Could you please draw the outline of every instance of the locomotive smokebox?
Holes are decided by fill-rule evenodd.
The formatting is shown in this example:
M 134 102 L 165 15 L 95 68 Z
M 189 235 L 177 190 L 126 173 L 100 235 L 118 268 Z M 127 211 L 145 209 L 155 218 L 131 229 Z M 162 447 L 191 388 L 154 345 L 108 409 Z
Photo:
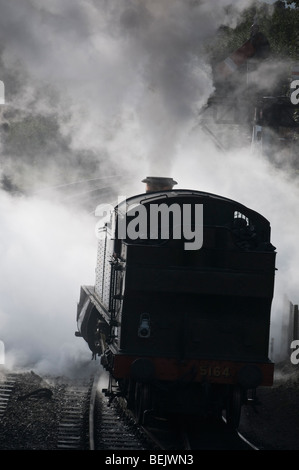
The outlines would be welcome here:
M 178 184 L 173 178 L 169 177 L 155 177 L 149 176 L 142 180 L 142 182 L 146 184 L 146 192 L 158 191 L 165 190 L 170 190 L 172 189 L 174 185 Z

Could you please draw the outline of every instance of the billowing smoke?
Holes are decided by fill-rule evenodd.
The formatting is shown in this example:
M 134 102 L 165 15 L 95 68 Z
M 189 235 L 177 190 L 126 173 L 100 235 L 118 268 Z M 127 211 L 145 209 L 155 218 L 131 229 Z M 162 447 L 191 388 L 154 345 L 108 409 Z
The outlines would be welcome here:
M 235 24 L 238 12 L 250 2 L 234 0 L 235 7 L 228 16 L 224 8 L 232 2 L 200 1 L 163 0 L 163 2 L 155 1 L 118 0 L 47 2 L 30 0 L 9 2 L 1 1 L 0 40 L 3 44 L 2 63 L 7 72 L 6 87 L 13 101 L 9 103 L 10 108 L 21 110 L 25 116 L 34 114 L 53 117 L 59 126 L 59 137 L 64 139 L 62 149 L 53 148 L 53 135 L 48 161 L 43 161 L 50 177 L 57 178 L 56 166 L 67 159 L 74 162 L 74 155 L 61 154 L 67 145 L 75 154 L 89 152 L 78 167 L 93 165 L 93 170 L 104 172 L 114 166 L 133 175 L 143 175 L 146 167 L 151 171 L 170 171 L 171 162 L 176 158 L 176 148 L 178 143 L 192 125 L 200 109 L 206 102 L 213 89 L 211 69 L 204 51 L 204 45 L 213 37 L 220 23 Z M 44 181 L 45 177 L 41 171 L 37 171 L 38 178 Z M 23 173 L 28 173 L 20 163 Z M 57 165 L 52 164 L 54 156 Z
M 65 367 L 79 371 L 83 363 L 89 361 L 91 357 L 78 339 L 74 340 L 76 307 L 80 284 L 83 278 L 88 283 L 93 283 L 95 241 L 93 231 L 94 222 L 87 214 L 70 212 L 62 205 L 38 198 L 13 198 L 2 191 L 0 195 L 1 229 L 0 241 L 1 251 L 1 266 L 0 307 L 1 337 L 5 345 L 5 366 L 10 367 L 37 367 L 43 371 L 60 373 Z
M 1 136 L 2 189 L 0 193 L 1 233 L 0 338 L 5 342 L 7 364 L 58 373 L 81 358 L 83 362 L 90 359 L 89 352 L 81 339 L 74 338 L 76 307 L 81 284 L 93 284 L 96 255 L 95 221 L 79 203 L 97 187 L 102 191 L 98 197 L 105 198 L 119 194 L 129 196 L 144 189 L 139 180 L 150 174 L 176 177 L 180 187 L 190 187 L 220 194 L 236 199 L 262 213 L 272 222 L 274 243 L 279 251 L 279 282 L 295 297 L 296 259 L 297 188 L 284 173 L 276 170 L 265 160 L 239 147 L 238 152 L 222 153 L 200 129 L 198 116 L 214 90 L 211 66 L 204 47 L 214 36 L 220 24 L 235 26 L 240 12 L 252 2 L 244 0 L 226 1 L 206 0 L 71 0 L 46 2 L 42 0 L 1 0 L 0 37 L 1 62 L 6 90 L 5 117 L 9 123 L 9 131 Z M 71 183 L 86 180 L 85 187 Z M 225 7 L 232 3 L 229 16 Z M 102 201 L 96 198 L 94 207 Z

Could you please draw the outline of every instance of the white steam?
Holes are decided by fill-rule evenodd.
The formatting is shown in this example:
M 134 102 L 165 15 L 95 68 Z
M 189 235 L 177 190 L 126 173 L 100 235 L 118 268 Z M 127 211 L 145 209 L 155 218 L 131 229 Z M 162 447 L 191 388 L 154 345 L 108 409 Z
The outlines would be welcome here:
M 34 367 L 42 371 L 60 373 L 64 368 L 74 367 L 77 359 L 80 364 L 91 357 L 78 339 L 74 335 L 76 328 L 76 303 L 82 278 L 89 283 L 93 283 L 95 241 L 93 234 L 93 220 L 87 215 L 70 212 L 61 205 L 46 200 L 31 198 L 13 198 L 2 192 L 0 196 L 1 230 L 0 240 L 1 254 L 0 316 L 1 326 L 1 337 L 5 345 L 5 366 L 10 367 Z
M 3 69 L 15 82 L 6 84 L 8 110 L 14 110 L 12 121 L 31 115 L 54 116 L 61 136 L 67 140 L 68 152 L 58 151 L 45 157 L 42 144 L 34 161 L 27 154 L 25 158 L 1 155 L 4 172 L 9 164 L 20 186 L 38 188 L 40 178 L 42 185 L 70 182 L 65 170 L 66 161 L 72 169 L 72 177 L 88 169 L 90 162 L 84 157 L 86 150 L 98 160 L 96 168 L 90 166 L 89 178 L 104 177 L 109 174 L 130 175 L 131 179 L 117 190 L 119 194 L 129 196 L 144 189 L 139 180 L 148 175 L 174 176 L 180 187 L 201 189 L 233 198 L 264 214 L 272 223 L 273 243 L 278 248 L 278 284 L 282 291 L 289 290 L 292 297 L 296 295 L 297 265 L 296 235 L 298 222 L 297 186 L 269 163 L 245 150 L 222 154 L 198 128 L 198 115 L 214 89 L 209 62 L 204 52 L 204 44 L 213 38 L 220 24 L 235 26 L 241 10 L 250 5 L 251 1 L 181 0 L 50 0 L 0 0 L 0 41 Z M 1 190 L 0 195 L 1 232 L 0 339 L 5 342 L 7 365 L 30 367 L 54 373 L 63 372 L 80 357 L 84 361 L 91 357 L 83 340 L 74 337 L 76 306 L 81 284 L 93 284 L 96 258 L 95 220 L 80 210 L 64 204 L 63 196 L 51 200 L 35 196 L 15 198 Z M 228 16 L 224 8 L 231 3 L 235 6 Z M 81 161 L 73 157 L 82 153 Z M 94 207 L 102 201 L 96 200 Z
M 213 38 L 220 24 L 234 24 L 239 10 L 250 3 L 243 0 L 227 1 L 195 1 L 169 0 L 157 1 L 117 0 L 48 2 L 37 0 L 16 0 L 9 2 L 1 0 L 0 37 L 5 45 L 2 56 L 4 66 L 19 75 L 19 91 L 14 98 L 14 106 L 24 110 L 40 111 L 44 113 L 55 112 L 63 133 L 71 138 L 73 149 L 90 149 L 108 152 L 110 161 L 122 168 L 130 166 L 130 172 L 143 172 L 147 164 L 150 171 L 167 170 L 176 156 L 176 148 L 178 143 L 192 125 L 197 113 L 206 102 L 213 89 L 210 67 L 203 51 L 204 44 Z M 40 84 L 47 84 L 59 91 L 59 99 L 47 94 Z M 229 16 L 224 10 L 229 3 L 236 5 Z

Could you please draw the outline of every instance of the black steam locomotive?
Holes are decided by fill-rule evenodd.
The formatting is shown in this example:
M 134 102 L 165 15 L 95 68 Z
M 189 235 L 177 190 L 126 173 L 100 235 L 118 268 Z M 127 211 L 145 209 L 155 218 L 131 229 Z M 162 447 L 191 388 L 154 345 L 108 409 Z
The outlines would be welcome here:
M 148 413 L 164 414 L 221 415 L 225 410 L 227 422 L 234 427 L 238 426 L 241 408 L 251 393 L 259 386 L 272 386 L 274 365 L 268 358 L 270 315 L 273 294 L 276 252 L 270 241 L 270 224 L 263 216 L 235 201 L 213 194 L 190 190 L 174 190 L 171 185 L 169 189 L 156 190 L 134 196 L 118 204 L 111 213 L 111 218 L 100 231 L 95 286 L 82 286 L 77 314 L 78 335 L 84 338 L 94 356 L 101 355 L 101 363 L 110 374 L 110 382 L 107 393 L 113 398 L 115 392 L 123 396 L 140 423 Z

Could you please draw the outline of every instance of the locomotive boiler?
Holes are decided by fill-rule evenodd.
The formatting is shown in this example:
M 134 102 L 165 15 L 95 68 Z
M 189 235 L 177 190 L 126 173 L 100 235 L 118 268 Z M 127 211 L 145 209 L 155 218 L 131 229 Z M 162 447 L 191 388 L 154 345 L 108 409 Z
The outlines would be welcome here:
M 270 241 L 271 230 L 269 221 L 260 214 L 236 201 L 215 194 L 185 189 L 173 189 L 175 181 L 167 179 L 168 185 L 126 199 L 113 208 L 110 219 L 101 228 L 98 245 L 95 286 L 81 286 L 77 314 L 78 336 L 82 336 L 92 352 L 93 357 L 100 356 L 102 365 L 109 373 L 110 379 L 107 393 L 112 399 L 116 393 L 124 397 L 140 424 L 150 412 L 157 415 L 185 414 L 221 416 L 225 411 L 228 424 L 237 428 L 242 406 L 258 386 L 272 386 L 274 365 L 268 358 L 271 305 L 273 296 L 276 252 Z M 156 178 L 149 178 L 144 182 L 150 182 Z

